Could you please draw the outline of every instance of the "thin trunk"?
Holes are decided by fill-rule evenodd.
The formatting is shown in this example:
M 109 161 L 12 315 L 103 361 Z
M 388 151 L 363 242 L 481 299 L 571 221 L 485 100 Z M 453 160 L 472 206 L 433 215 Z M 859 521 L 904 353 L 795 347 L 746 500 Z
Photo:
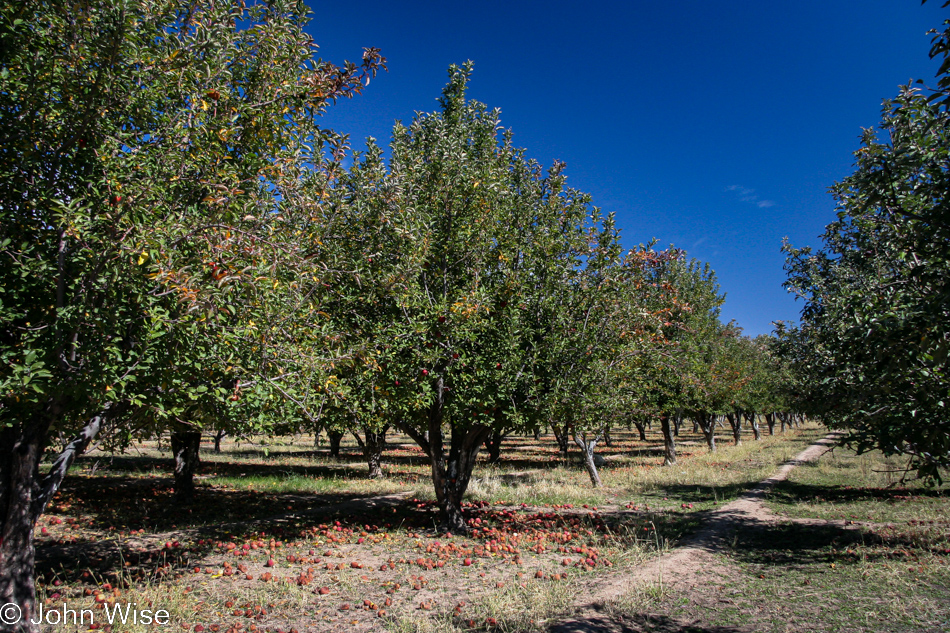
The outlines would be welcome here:
M 534 438 L 535 441 L 539 441 L 541 438 L 541 429 L 536 427 L 533 432 Z
M 639 438 L 641 442 L 646 442 L 647 438 L 645 432 L 645 427 L 643 423 L 639 421 L 633 421 L 637 429 L 639 434 Z
M 608 425 L 604 430 L 604 442 L 606 447 L 612 447 L 612 442 L 610 432 L 610 428 Z
M 190 504 L 194 499 L 195 488 L 194 481 L 194 475 L 199 464 L 199 455 L 201 432 L 194 430 L 175 430 L 171 436 L 171 447 L 174 458 L 174 502 L 180 504 Z
M 734 445 L 738 446 L 741 442 L 741 430 L 742 418 L 741 413 L 737 412 L 726 414 L 726 417 L 732 430 L 734 441 Z
M 569 448 L 569 430 L 566 425 L 561 426 L 557 423 L 552 423 L 552 430 L 558 445 L 559 450 L 562 454 L 563 458 L 567 456 Z
M 674 435 L 675 435 L 671 427 L 669 416 L 663 414 L 660 419 L 662 432 L 664 439 L 664 467 L 676 464 L 676 453 Z
M 594 450 L 598 441 L 601 439 L 601 433 L 589 438 L 586 433 L 580 434 L 576 432 L 573 435 L 575 444 L 581 449 L 585 467 L 591 479 L 594 488 L 600 488 L 602 484 L 594 459 Z
M 677 411 L 674 417 L 673 432 L 674 436 L 678 438 L 683 420 L 683 415 L 681 411 Z
M 758 414 L 754 413 L 746 413 L 745 415 L 746 419 L 749 423 L 753 433 L 753 438 L 757 441 L 761 439 L 761 432 L 759 427 L 758 418 Z
M 766 413 L 765 417 L 769 435 L 774 435 L 775 418 L 774 413 Z
M 780 433 L 784 434 L 786 430 L 786 427 L 788 423 L 788 418 L 787 413 L 781 412 L 777 414 L 780 422 Z
M 379 431 L 372 430 L 368 427 L 363 427 L 364 438 L 355 432 L 353 434 L 357 441 L 362 451 L 368 466 L 368 477 L 372 479 L 379 479 L 385 477 L 381 464 L 382 455 L 385 444 L 385 437 L 389 427 L 387 425 Z
M 500 459 L 500 451 L 502 442 L 506 435 L 497 431 L 493 431 L 486 439 L 484 443 L 489 456 L 488 462 L 493 464 L 498 462 Z
M 222 440 L 225 436 L 225 430 L 218 430 L 214 437 L 214 449 L 215 453 L 221 453 L 221 444 Z
M 710 452 L 716 452 L 716 443 L 715 436 L 717 421 L 717 415 L 706 413 L 699 413 L 695 419 L 701 428 L 707 443 Z
M 329 441 L 329 446 L 330 456 L 335 459 L 338 459 L 340 455 L 340 447 L 343 436 L 344 438 L 344 433 L 340 431 L 332 430 L 327 429 L 327 433 Z

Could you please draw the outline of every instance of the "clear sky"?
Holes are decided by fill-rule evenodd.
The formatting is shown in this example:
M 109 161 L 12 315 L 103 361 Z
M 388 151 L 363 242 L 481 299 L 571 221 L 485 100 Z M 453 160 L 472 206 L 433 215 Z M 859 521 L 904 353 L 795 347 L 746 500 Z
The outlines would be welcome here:
M 895 96 L 899 86 L 919 77 L 932 84 L 938 64 L 929 59 L 930 30 L 950 16 L 940 0 L 856 0 L 619 2 L 537 1 L 427 2 L 376 1 L 320 3 L 309 0 L 315 14 L 309 28 L 325 60 L 359 60 L 363 47 L 378 46 L 390 65 L 360 96 L 332 107 L 324 124 L 351 137 L 357 149 L 368 135 L 387 145 L 394 120 L 410 121 L 415 111 L 434 111 L 450 64 L 475 61 L 470 97 L 502 110 L 502 124 L 513 130 L 516 144 L 547 166 L 555 159 L 566 162 L 569 185 L 592 194 L 595 205 L 616 215 L 626 248 L 657 238 L 662 246 L 672 243 L 712 265 L 727 296 L 722 318 L 736 320 L 750 336 L 772 331 L 772 320 L 797 320 L 801 305 L 785 292 L 781 240 L 787 236 L 795 246 L 818 245 L 824 226 L 834 219 L 835 206 L 826 188 L 850 173 L 862 128 L 878 125 L 882 99 Z

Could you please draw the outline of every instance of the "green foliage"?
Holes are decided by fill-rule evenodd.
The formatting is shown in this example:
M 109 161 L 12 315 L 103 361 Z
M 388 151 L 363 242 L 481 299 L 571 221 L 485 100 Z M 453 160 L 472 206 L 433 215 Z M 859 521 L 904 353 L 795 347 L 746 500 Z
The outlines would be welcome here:
M 288 364 L 287 344 L 299 342 L 300 330 L 287 321 L 298 299 L 290 287 L 310 266 L 294 240 L 300 229 L 301 191 L 321 176 L 311 167 L 320 164 L 324 135 L 314 122 L 330 99 L 358 92 L 363 74 L 372 72 L 381 60 L 369 51 L 363 67 L 338 68 L 311 60 L 315 48 L 304 31 L 306 5 L 282 0 L 267 3 L 90 3 L 80 6 L 28 2 L 5 6 L 0 22 L 0 213 L 0 330 L 0 415 L 6 425 L 27 423 L 66 431 L 109 402 L 123 402 L 145 422 L 192 417 L 197 402 L 221 415 L 236 401 L 262 408 L 274 397 L 271 378 L 298 365 Z
M 950 297 L 950 219 L 946 195 L 950 184 L 950 113 L 947 108 L 947 64 L 943 66 L 937 92 L 904 86 L 896 99 L 885 101 L 879 131 L 865 130 L 853 174 L 831 189 L 838 202 L 838 219 L 826 228 L 823 248 L 817 251 L 786 245 L 788 278 L 787 287 L 805 300 L 800 328 L 782 330 L 782 352 L 801 377 L 803 406 L 832 426 L 851 429 L 849 440 L 861 451 L 878 448 L 886 454 L 907 454 L 919 475 L 940 480 L 940 468 L 950 465 L 950 435 L 946 427 L 950 388 L 947 364 L 950 336 L 948 325 Z M 933 55 L 947 55 L 948 31 L 935 38 Z

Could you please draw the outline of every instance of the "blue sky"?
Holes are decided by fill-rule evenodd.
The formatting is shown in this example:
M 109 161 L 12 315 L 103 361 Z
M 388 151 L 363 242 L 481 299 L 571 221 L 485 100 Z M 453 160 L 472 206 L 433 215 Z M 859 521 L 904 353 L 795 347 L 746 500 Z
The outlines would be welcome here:
M 656 238 L 712 265 L 727 296 L 722 318 L 735 320 L 751 335 L 770 332 L 772 320 L 796 320 L 802 305 L 784 291 L 782 237 L 799 246 L 820 244 L 819 236 L 836 211 L 826 188 L 850 173 L 861 129 L 879 123 L 881 100 L 896 95 L 899 85 L 920 77 L 931 84 L 938 65 L 928 58 L 930 36 L 925 33 L 950 16 L 938 0 L 922 5 L 914 0 L 599 2 L 520 1 L 319 3 L 310 0 L 314 15 L 309 28 L 325 60 L 359 60 L 363 47 L 377 46 L 388 59 L 389 71 L 374 79 L 363 95 L 332 107 L 324 125 L 351 135 L 357 149 L 369 135 L 387 144 L 394 120 L 410 121 L 415 111 L 434 111 L 450 64 L 475 61 L 470 97 L 502 110 L 502 121 L 529 155 L 548 166 L 555 159 L 566 162 L 569 185 L 592 194 L 596 206 L 615 213 L 627 248 Z

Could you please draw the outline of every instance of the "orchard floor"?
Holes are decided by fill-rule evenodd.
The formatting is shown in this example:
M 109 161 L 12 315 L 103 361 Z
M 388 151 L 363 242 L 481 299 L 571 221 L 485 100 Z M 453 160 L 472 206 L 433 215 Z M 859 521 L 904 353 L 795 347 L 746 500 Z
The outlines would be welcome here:
M 946 489 L 899 483 L 898 462 L 871 455 L 856 458 L 841 448 L 792 470 L 788 480 L 750 496 L 744 494 L 825 434 L 820 428 L 808 426 L 734 447 L 721 436 L 719 450 L 709 455 L 699 436 L 682 429 L 679 464 L 664 469 L 656 429 L 642 443 L 635 432 L 614 432 L 612 446 L 602 448 L 604 488 L 594 491 L 574 456 L 561 460 L 552 437 L 506 439 L 499 465 L 478 464 L 465 510 L 474 530 L 470 536 L 438 534 L 425 457 L 402 435 L 388 437 L 385 481 L 368 480 L 355 444 L 345 445 L 340 460 L 333 459 L 309 437 L 224 441 L 220 454 L 204 443 L 195 502 L 184 508 L 172 504 L 168 447 L 145 443 L 120 456 L 92 453 L 81 460 L 37 528 L 38 588 L 47 608 L 92 609 L 100 631 L 314 631 L 939 631 L 950 630 L 950 505 Z M 106 619 L 112 603 L 169 611 L 172 622 L 167 628 Z M 88 626 L 49 624 L 47 631 L 89 630 Z

